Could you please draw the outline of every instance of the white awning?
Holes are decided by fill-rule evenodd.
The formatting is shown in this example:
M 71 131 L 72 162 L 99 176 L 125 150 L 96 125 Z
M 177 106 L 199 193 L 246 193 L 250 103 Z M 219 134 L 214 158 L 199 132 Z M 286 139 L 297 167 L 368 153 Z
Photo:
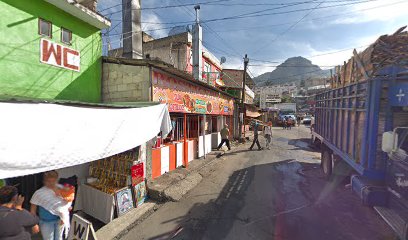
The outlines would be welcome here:
M 161 131 L 166 136 L 171 129 L 171 123 L 167 106 L 162 104 L 147 107 L 133 108 L 79 107 L 41 103 L 0 103 L 0 179 L 32 174 L 81 164 L 111 156 L 136 147 L 152 139 Z

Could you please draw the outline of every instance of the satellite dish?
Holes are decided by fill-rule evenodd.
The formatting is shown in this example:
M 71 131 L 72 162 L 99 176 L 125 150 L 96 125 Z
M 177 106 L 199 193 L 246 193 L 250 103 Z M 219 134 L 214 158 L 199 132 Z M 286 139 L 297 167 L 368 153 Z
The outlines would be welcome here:
M 222 56 L 221 59 L 220 63 L 222 64 L 226 62 L 227 58 L 226 60 L 226 57 Z

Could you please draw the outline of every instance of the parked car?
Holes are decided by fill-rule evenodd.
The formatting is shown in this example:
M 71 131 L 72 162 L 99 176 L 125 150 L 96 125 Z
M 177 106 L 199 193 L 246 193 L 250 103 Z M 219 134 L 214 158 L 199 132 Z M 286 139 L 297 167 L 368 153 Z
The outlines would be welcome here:
M 292 124 L 290 125 L 295 126 L 296 124 L 296 119 L 295 115 L 291 114 L 286 114 L 288 115 L 280 115 L 279 117 L 278 124 L 281 126 L 283 126 L 283 123 L 286 117 L 288 119 L 291 118 L 292 120 Z
M 303 119 L 302 123 L 306 125 L 310 125 L 311 124 L 311 120 L 312 120 L 311 116 L 305 116 Z

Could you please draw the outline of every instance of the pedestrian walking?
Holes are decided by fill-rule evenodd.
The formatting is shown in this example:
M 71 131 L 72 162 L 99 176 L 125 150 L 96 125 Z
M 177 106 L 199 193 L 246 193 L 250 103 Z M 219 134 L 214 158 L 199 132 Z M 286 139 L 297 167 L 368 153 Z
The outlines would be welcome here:
M 267 125 L 267 126 L 264 127 L 264 134 L 266 141 L 266 147 L 269 151 L 270 150 L 270 146 L 272 138 L 272 123 L 270 120 Z
M 262 148 L 259 142 L 258 135 L 259 125 L 260 125 L 258 121 L 255 121 L 254 125 L 253 123 L 254 138 L 253 142 L 250 148 L 248 149 L 251 150 L 252 150 L 254 145 L 255 145 L 256 142 L 258 149 L 258 150 L 262 150 Z
M 21 207 L 24 201 L 24 197 L 18 194 L 17 188 L 13 186 L 4 186 L 0 188 L 0 239 L 5 240 L 31 240 L 31 236 L 29 232 L 26 231 L 26 228 L 30 228 L 38 224 L 39 220 L 36 216 L 31 214 L 26 210 Z
M 287 127 L 290 131 L 293 124 L 293 120 L 290 116 L 287 121 Z
M 283 129 L 288 129 L 288 120 L 289 120 L 288 116 L 285 116 L 283 119 Z
M 218 145 L 217 150 L 219 150 L 223 145 L 225 143 L 229 151 L 230 150 L 231 150 L 230 144 L 229 137 L 230 132 L 227 124 L 225 124 L 223 129 L 220 132 L 221 136 L 221 140 L 222 139 L 220 144 Z

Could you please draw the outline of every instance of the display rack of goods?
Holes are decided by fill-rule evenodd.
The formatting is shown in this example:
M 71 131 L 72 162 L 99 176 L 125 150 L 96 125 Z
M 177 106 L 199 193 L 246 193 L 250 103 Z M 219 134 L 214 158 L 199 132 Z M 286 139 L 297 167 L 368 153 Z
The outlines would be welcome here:
M 98 180 L 88 184 L 106 193 L 113 194 L 118 190 L 127 186 L 130 181 L 131 171 L 132 165 L 133 167 L 133 162 L 137 160 L 137 154 L 133 151 L 128 151 L 123 153 L 112 156 L 108 158 L 92 162 L 90 168 L 90 176 Z

